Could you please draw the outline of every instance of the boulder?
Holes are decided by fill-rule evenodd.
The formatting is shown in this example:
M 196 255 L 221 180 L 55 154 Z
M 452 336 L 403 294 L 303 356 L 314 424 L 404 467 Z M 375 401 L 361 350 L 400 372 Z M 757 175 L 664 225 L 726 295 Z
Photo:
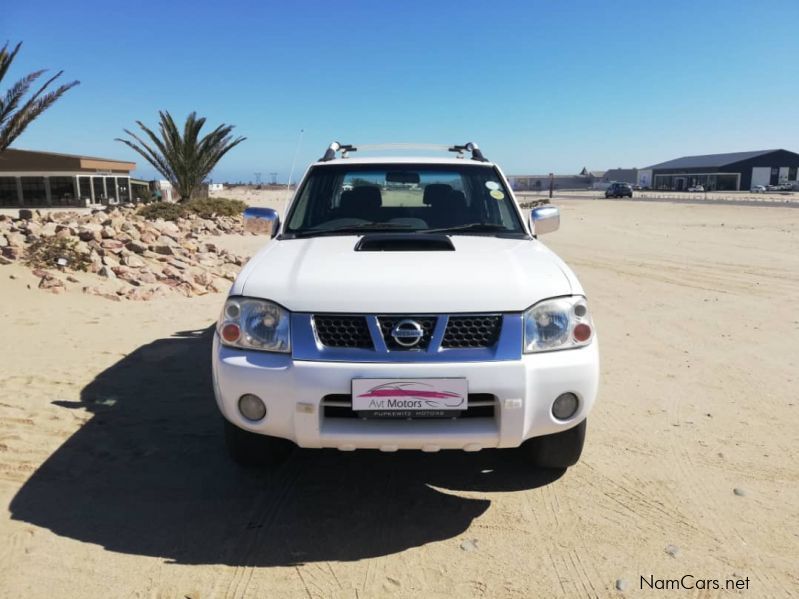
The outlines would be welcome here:
M 98 275 L 107 278 L 112 279 L 116 279 L 116 275 L 110 267 L 106 265 L 101 267 L 97 272 Z
M 109 252 L 117 254 L 121 252 L 121 251 L 125 246 L 123 242 L 115 239 L 103 239 L 100 244 L 101 248 Z
M 130 254 L 123 257 L 121 262 L 125 265 L 134 268 L 142 268 L 146 266 L 146 262 L 142 258 L 135 254 Z
M 10 232 L 5 235 L 7 241 L 7 245 L 12 248 L 20 248 L 24 247 L 26 239 L 22 233 L 16 232 Z
M 148 249 L 146 245 L 137 241 L 129 241 L 125 246 L 129 251 L 134 252 L 138 254 L 142 254 Z
M 47 290 L 54 293 L 60 293 L 66 290 L 64 282 L 57 277 L 49 273 L 44 273 L 39 283 L 38 287 L 41 289 Z
M 151 250 L 159 254 L 166 255 L 174 255 L 175 253 L 174 249 L 172 245 L 160 245 L 156 244 L 151 246 Z

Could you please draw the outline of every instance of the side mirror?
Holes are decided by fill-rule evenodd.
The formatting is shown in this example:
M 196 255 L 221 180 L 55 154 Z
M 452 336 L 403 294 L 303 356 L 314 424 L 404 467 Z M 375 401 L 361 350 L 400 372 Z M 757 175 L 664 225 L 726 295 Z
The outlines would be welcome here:
M 544 234 L 556 231 L 559 227 L 560 222 L 559 211 L 557 207 L 548 205 L 537 207 L 532 209 L 530 215 L 530 227 L 533 234 L 538 235 Z
M 270 208 L 249 207 L 243 212 L 244 222 L 244 230 L 251 233 L 260 234 L 268 234 L 272 239 L 279 233 L 280 221 L 277 211 Z

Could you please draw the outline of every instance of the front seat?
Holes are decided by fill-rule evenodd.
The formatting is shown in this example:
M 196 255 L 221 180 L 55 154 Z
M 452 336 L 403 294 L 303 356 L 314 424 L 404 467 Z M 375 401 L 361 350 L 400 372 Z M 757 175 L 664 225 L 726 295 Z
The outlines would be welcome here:
M 467 218 L 467 205 L 465 196 L 462 192 L 450 189 L 449 193 L 442 195 L 436 195 L 430 198 L 430 217 L 429 222 L 432 227 L 441 227 L 456 226 L 465 223 Z
M 353 190 L 344 191 L 341 196 L 338 212 L 338 218 L 355 218 L 369 220 L 373 222 L 377 220 L 379 210 L 382 205 L 382 197 L 379 187 L 371 185 L 357 186 Z

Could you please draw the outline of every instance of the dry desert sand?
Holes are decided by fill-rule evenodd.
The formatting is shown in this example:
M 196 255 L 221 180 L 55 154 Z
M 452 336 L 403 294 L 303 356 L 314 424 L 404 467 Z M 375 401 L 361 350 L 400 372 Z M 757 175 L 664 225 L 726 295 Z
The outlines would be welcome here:
M 326 597 L 662 597 L 673 593 L 640 590 L 640 577 L 749 580 L 742 597 L 788 597 L 799 593 L 799 434 L 799 312 L 799 209 L 569 200 L 562 202 L 562 229 L 544 240 L 573 266 L 588 292 L 601 342 L 602 383 L 582 462 L 562 475 L 530 470 L 511 452 L 397 454 L 297 451 L 277 472 L 239 470 L 226 456 L 209 380 L 210 331 L 224 295 L 117 303 L 75 292 L 55 296 L 36 289 L 37 279 L 21 266 L 0 266 L 0 353 L 0 500 L 6 509 L 0 521 L 0 597 L 43 597 Z M 240 237 L 224 241 L 250 254 L 263 240 Z M 731 593 L 693 590 L 679 595 L 717 598 Z

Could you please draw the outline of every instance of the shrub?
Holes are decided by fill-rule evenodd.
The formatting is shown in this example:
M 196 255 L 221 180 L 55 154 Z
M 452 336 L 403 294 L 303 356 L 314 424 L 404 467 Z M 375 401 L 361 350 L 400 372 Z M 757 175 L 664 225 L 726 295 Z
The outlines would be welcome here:
M 240 200 L 222 198 L 210 198 L 197 199 L 191 200 L 183 205 L 190 211 L 203 218 L 210 218 L 215 215 L 218 216 L 238 216 L 247 208 L 247 204 Z
M 58 260 L 62 258 L 66 260 L 66 267 L 81 271 L 87 271 L 91 263 L 88 255 L 78 250 L 78 243 L 77 239 L 50 237 L 41 237 L 32 242 L 28 247 L 25 261 L 29 266 L 37 268 L 53 268 L 59 266 Z
M 167 202 L 153 202 L 142 207 L 138 210 L 138 214 L 148 220 L 156 220 L 160 218 L 166 220 L 174 221 L 178 219 L 186 216 L 188 212 L 185 205 Z

